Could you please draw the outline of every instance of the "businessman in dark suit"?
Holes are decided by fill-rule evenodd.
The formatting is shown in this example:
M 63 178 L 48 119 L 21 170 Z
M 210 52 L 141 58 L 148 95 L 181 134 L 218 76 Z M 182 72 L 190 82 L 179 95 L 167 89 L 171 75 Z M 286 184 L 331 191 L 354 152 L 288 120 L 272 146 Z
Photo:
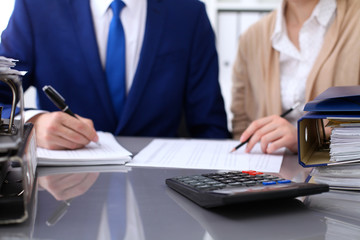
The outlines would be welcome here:
M 204 4 L 196 0 L 141 0 L 133 1 L 123 0 L 125 6 L 120 14 L 126 39 L 126 98 L 120 115 L 116 115 L 119 108 L 112 103 L 111 88 L 107 83 L 106 60 L 106 38 L 109 32 L 108 27 L 113 12 L 109 6 L 113 0 L 16 0 L 14 11 L 7 28 L 3 33 L 0 49 L 0 55 L 18 59 L 17 69 L 29 71 L 23 80 L 24 90 L 33 85 L 38 91 L 37 99 L 38 109 L 47 111 L 28 119 L 36 125 L 38 145 L 52 149 L 79 148 L 91 141 L 97 141 L 96 130 L 111 132 L 116 135 L 135 136 L 176 137 L 183 114 L 191 137 L 198 138 L 229 138 L 223 100 L 218 81 L 218 62 L 214 34 L 206 13 Z M 77 119 L 58 111 L 41 90 L 44 85 L 52 85 L 66 100 L 72 111 L 79 115 Z M 0 99 L 2 106 L 11 103 L 10 91 L 0 84 Z

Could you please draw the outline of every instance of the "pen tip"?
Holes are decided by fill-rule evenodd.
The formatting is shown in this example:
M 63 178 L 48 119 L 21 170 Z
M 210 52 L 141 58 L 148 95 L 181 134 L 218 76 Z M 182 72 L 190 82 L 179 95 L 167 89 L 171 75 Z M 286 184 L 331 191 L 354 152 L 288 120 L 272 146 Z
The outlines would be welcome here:
M 236 148 L 234 148 L 229 152 L 232 153 L 237 150 L 236 149 Z
M 300 104 L 300 102 L 296 102 L 292 108 L 292 109 L 296 109 Z

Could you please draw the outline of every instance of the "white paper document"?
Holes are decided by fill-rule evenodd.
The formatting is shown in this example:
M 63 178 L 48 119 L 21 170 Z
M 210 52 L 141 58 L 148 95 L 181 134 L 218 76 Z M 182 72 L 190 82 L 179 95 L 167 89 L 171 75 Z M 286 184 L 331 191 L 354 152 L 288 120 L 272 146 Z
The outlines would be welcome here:
M 136 155 L 132 161 L 127 164 L 127 166 L 167 167 L 172 168 L 185 168 L 200 169 L 223 170 L 252 170 L 266 172 L 279 172 L 282 162 L 284 151 L 286 149 L 282 149 L 273 154 L 263 154 L 258 143 L 249 154 L 244 152 L 245 147 L 239 149 L 235 152 L 231 153 L 229 152 L 239 143 L 238 141 L 198 140 L 187 140 L 183 139 L 175 140 L 169 140 L 157 139 L 152 141 L 149 145 Z
M 124 148 L 117 142 L 115 138 L 111 133 L 101 132 L 97 132 L 99 137 L 99 144 L 91 142 L 88 145 L 81 149 L 71 150 L 50 150 L 42 148 L 37 147 L 37 153 L 38 165 L 43 166 L 45 165 L 50 166 L 62 166 L 85 165 L 97 165 L 120 164 L 124 164 L 131 160 L 132 154 Z

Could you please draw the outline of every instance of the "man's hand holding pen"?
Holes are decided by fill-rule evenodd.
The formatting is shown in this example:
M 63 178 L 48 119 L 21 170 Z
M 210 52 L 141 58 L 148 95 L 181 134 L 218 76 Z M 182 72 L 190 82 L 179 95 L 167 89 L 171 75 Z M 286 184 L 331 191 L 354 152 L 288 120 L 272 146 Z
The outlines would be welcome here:
M 36 131 L 36 135 L 37 145 L 40 147 L 54 150 L 69 149 L 78 149 L 83 147 L 92 141 L 96 143 L 98 142 L 98 136 L 94 127 L 92 120 L 84 118 L 74 114 L 66 103 L 64 99 L 52 86 L 48 85 L 43 87 L 43 90 L 46 95 L 54 104 L 60 111 L 49 113 L 42 113 L 35 116 L 28 121 L 33 123 Z
M 90 141 L 97 142 L 98 140 L 98 136 L 94 128 L 92 120 L 81 117 L 77 115 L 77 119 L 66 113 L 59 111 L 48 113 L 42 113 L 37 115 L 30 119 L 30 120 L 34 125 L 36 131 L 36 135 L 37 145 L 44 148 L 56 150 L 65 149 L 76 149 L 81 148 L 88 144 Z

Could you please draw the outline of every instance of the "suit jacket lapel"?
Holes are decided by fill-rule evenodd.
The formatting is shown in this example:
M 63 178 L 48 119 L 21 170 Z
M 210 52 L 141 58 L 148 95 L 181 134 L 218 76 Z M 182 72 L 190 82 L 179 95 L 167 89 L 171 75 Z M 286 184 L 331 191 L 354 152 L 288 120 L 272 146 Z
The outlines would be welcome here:
M 75 31 L 79 42 L 79 47 L 85 63 L 90 73 L 91 79 L 88 80 L 94 85 L 98 92 L 98 96 L 93 96 L 99 99 L 100 108 L 103 110 L 104 118 L 108 121 L 114 121 L 113 125 L 115 125 L 116 114 L 112 106 L 111 99 L 106 81 L 106 76 L 101 64 L 97 43 L 94 30 L 90 6 L 89 1 L 83 0 L 68 0 L 71 8 Z
M 127 98 L 125 107 L 120 121 L 117 128 L 116 133 L 118 133 L 124 128 L 126 124 L 130 119 L 132 114 L 133 114 L 145 88 L 156 56 L 157 51 L 161 38 L 161 34 L 163 30 L 164 16 L 164 10 L 162 6 L 161 1 L 153 0 L 148 0 L 146 23 L 144 38 L 141 52 L 139 61 L 132 85 Z

